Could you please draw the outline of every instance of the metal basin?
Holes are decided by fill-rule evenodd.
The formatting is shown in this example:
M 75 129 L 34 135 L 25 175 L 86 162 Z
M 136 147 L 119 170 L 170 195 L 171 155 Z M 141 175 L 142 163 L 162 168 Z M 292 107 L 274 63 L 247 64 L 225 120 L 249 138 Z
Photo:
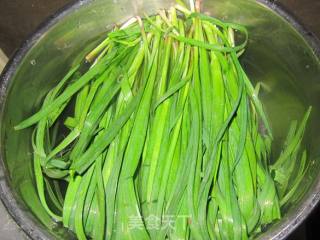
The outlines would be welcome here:
M 39 108 L 42 98 L 47 92 L 66 72 L 76 59 L 81 59 L 111 28 L 116 23 L 120 23 L 135 15 L 145 12 L 152 15 L 157 9 L 169 7 L 175 1 L 165 0 L 160 1 L 150 0 L 98 0 L 94 1 L 84 0 L 67 7 L 48 20 L 33 36 L 24 43 L 3 72 L 0 93 L 1 115 L 1 159 L 0 173 L 6 177 L 0 183 L 0 194 L 3 202 L 14 219 L 31 239 L 73 239 L 74 235 L 50 219 L 41 205 L 36 192 L 32 167 L 31 129 L 15 132 L 12 127 Z M 288 129 L 288 123 L 293 119 L 300 119 L 308 105 L 314 106 L 312 116 L 309 122 L 304 144 L 309 150 L 310 167 L 294 198 L 290 199 L 290 204 L 283 209 L 283 218 L 267 228 L 258 238 L 265 239 L 283 239 L 297 227 L 308 215 L 320 199 L 320 128 L 317 121 L 320 117 L 320 80 L 319 43 L 280 7 L 267 1 L 241 0 L 205 0 L 202 9 L 207 13 L 226 20 L 241 23 L 248 27 L 250 35 L 250 41 L 246 51 L 241 60 L 253 82 L 264 82 L 265 89 L 260 94 L 271 122 L 275 138 L 275 152 L 279 151 L 277 147 L 284 137 Z

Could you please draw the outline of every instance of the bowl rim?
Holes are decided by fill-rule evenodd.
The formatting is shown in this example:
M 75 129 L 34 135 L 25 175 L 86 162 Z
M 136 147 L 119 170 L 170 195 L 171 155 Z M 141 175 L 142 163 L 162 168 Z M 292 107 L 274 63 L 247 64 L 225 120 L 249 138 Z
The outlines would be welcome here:
M 34 32 L 30 34 L 12 56 L 3 70 L 0 77 L 0 119 L 2 119 L 5 103 L 7 91 L 10 81 L 15 73 L 17 68 L 29 51 L 41 37 L 41 36 L 57 23 L 58 21 L 77 9 L 94 1 L 94 0 L 75 0 L 61 8 L 41 23 Z M 0 181 L 0 198 L 4 206 L 9 214 L 26 235 L 30 239 L 42 239 L 47 240 L 54 239 L 54 236 L 37 223 L 37 219 L 24 211 L 21 206 L 15 198 L 15 193 L 11 189 L 5 165 L 2 158 L 3 154 L 3 149 L 0 145 L 0 176 L 4 176 Z M 308 216 L 316 206 L 320 200 L 320 174 L 314 185 L 310 188 L 309 194 L 293 216 L 284 221 L 260 236 L 259 239 L 263 239 L 282 240 L 294 231 Z M 257 0 L 255 1 L 270 9 L 289 23 L 304 39 L 314 52 L 315 56 L 320 58 L 320 40 L 299 21 L 291 11 L 278 1 L 270 0 Z

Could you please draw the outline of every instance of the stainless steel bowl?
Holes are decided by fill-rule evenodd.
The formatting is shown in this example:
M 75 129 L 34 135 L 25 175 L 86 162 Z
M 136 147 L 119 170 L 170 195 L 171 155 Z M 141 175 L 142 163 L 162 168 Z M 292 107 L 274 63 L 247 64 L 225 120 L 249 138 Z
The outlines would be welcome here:
M 173 4 L 173 0 L 84 0 L 68 6 L 51 18 L 23 44 L 7 66 L 1 77 L 0 101 L 1 107 L 1 162 L 0 173 L 6 177 L 0 181 L 0 194 L 3 202 L 14 219 L 31 239 L 73 239 L 74 235 L 51 220 L 41 205 L 36 193 L 31 158 L 32 153 L 30 139 L 31 130 L 14 131 L 13 126 L 36 110 L 39 106 L 44 95 L 66 72 L 76 59 L 82 58 L 90 48 L 102 39 L 115 23 L 120 23 L 135 15 L 145 12 L 151 14 L 160 8 L 166 8 Z M 306 107 L 310 105 L 314 106 L 312 115 L 306 134 L 305 144 L 309 151 L 310 167 L 296 194 L 284 211 L 283 218 L 268 228 L 259 238 L 264 239 L 283 239 L 297 227 L 308 215 L 320 199 L 320 134 L 318 120 L 320 116 L 320 83 L 319 42 L 279 6 L 271 2 L 262 0 L 205 0 L 202 9 L 207 13 L 226 20 L 241 23 L 249 27 L 250 41 L 246 52 L 242 58 L 242 62 L 254 82 L 262 81 L 267 87 L 261 96 L 272 124 L 277 146 L 288 129 L 289 121 L 301 117 Z

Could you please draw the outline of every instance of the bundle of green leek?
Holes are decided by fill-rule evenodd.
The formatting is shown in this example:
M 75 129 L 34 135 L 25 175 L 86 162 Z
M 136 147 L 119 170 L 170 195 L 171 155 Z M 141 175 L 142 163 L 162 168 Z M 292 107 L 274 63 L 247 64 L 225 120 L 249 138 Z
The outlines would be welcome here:
M 293 122 L 279 157 L 271 163 L 272 132 L 261 103 L 258 98 L 259 84 L 254 88 L 240 64 L 238 59 L 247 44 L 248 34 L 246 28 L 240 25 L 226 22 L 201 14 L 191 1 L 190 10 L 181 3 L 168 11 L 160 10 L 157 15 L 133 18 L 120 28 L 115 27 L 103 42 L 92 51 L 83 62 L 72 68 L 60 82 L 47 94 L 39 111 L 16 126 L 17 130 L 35 125 L 32 141 L 34 152 L 34 169 L 39 197 L 43 206 L 51 217 L 73 231 L 79 239 L 91 238 L 97 239 L 247 239 L 259 233 L 268 224 L 281 217 L 281 207 L 285 205 L 295 192 L 305 173 L 307 154 L 301 148 L 304 131 L 311 109 L 307 111 L 300 124 Z M 67 187 L 66 191 L 61 190 L 62 181 Z M 237 38 L 242 39 L 239 45 Z

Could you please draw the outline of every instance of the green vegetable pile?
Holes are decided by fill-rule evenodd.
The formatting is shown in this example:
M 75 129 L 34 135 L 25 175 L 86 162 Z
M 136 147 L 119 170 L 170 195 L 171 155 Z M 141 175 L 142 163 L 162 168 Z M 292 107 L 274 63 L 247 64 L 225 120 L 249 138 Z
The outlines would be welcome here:
M 296 120 L 292 123 L 278 159 L 271 161 L 272 132 L 258 95 L 260 86 L 253 87 L 238 60 L 248 42 L 248 33 L 245 27 L 233 23 L 229 23 L 201 14 L 192 1 L 190 10 L 181 3 L 168 11 L 160 10 L 157 15 L 133 18 L 119 28 L 115 27 L 103 42 L 87 55 L 85 60 L 72 68 L 60 82 L 47 94 L 39 111 L 16 126 L 16 131 L 35 125 L 32 141 L 34 152 L 34 170 L 39 197 L 43 206 L 53 219 L 74 232 L 79 239 L 91 238 L 96 239 L 247 239 L 259 233 L 269 224 L 281 217 L 281 208 L 286 205 L 295 192 L 307 168 L 307 155 L 301 146 L 310 108 L 299 124 Z

